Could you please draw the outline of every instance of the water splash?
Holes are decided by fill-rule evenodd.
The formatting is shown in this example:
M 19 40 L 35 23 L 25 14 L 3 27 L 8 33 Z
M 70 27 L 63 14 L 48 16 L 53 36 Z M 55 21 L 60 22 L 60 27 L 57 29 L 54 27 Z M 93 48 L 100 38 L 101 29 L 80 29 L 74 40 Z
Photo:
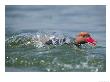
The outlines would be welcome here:
M 31 46 L 35 47 L 40 48 L 45 46 L 46 41 L 47 41 L 51 40 L 53 45 L 58 45 L 56 44 L 62 45 L 63 43 L 63 39 L 66 38 L 65 35 L 61 34 L 63 35 L 60 34 L 60 35 L 56 33 L 48 34 L 50 33 L 46 34 L 48 33 L 42 33 L 39 32 L 35 33 L 22 33 L 17 35 L 13 35 L 12 37 L 7 38 L 5 42 L 6 42 L 6 47 L 10 47 L 14 48 L 19 47 L 29 47 L 29 46 L 33 47 Z M 71 39 L 67 38 L 67 41 L 64 41 L 68 43 L 69 42 L 71 42 L 69 40 Z

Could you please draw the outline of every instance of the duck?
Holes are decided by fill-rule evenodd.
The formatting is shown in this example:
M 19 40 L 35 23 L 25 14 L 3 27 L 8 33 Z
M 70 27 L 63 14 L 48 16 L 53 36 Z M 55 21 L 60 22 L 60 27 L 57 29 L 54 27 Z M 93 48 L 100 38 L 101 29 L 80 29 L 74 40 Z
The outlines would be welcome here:
M 79 47 L 83 44 L 86 44 L 87 43 L 93 46 L 96 46 L 96 41 L 91 35 L 89 32 L 79 32 L 75 37 L 74 39 L 74 36 L 72 41 L 71 38 L 67 37 L 60 37 L 52 35 L 51 36 L 39 37 L 39 39 L 43 44 L 50 45 L 59 45 L 66 44 L 70 46 L 72 45 L 70 44 L 73 44 L 77 46 L 78 47 Z

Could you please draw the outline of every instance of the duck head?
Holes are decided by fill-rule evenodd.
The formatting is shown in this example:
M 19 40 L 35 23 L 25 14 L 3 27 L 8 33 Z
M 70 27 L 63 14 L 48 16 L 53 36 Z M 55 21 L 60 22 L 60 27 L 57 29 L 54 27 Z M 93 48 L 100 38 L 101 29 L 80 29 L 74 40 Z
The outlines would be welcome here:
M 83 44 L 88 43 L 93 46 L 96 46 L 96 40 L 92 37 L 91 36 L 88 32 L 81 32 L 76 36 L 75 41 L 77 44 Z

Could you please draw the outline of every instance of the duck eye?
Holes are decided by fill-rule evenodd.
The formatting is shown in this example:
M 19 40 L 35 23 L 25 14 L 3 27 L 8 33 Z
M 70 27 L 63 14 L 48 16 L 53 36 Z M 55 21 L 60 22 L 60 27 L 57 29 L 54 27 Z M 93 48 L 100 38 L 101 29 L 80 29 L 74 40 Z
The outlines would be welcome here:
M 90 37 L 90 35 L 87 35 L 87 37 Z

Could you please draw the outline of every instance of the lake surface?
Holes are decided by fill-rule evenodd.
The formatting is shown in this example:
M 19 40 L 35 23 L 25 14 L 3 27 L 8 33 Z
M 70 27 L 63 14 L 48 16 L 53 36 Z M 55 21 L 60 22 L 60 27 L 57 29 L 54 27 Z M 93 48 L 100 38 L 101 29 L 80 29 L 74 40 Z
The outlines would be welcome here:
M 53 6 L 20 6 L 12 6 L 7 5 L 5 9 L 5 20 L 6 18 L 5 27 L 5 71 L 8 72 L 37 72 L 106 72 L 106 6 L 99 5 L 99 6 L 70 6 L 57 6 L 59 5 Z M 80 31 L 85 31 L 90 32 L 90 33 L 97 41 L 97 46 L 93 47 L 87 44 L 83 45 L 82 44 L 82 48 L 78 48 L 74 45 L 69 46 L 65 44 L 63 45 L 47 45 L 44 47 L 41 46 L 44 44 L 37 43 L 31 39 L 33 38 L 35 39 L 38 34 L 42 35 L 54 35 L 67 37 L 74 38 Z

